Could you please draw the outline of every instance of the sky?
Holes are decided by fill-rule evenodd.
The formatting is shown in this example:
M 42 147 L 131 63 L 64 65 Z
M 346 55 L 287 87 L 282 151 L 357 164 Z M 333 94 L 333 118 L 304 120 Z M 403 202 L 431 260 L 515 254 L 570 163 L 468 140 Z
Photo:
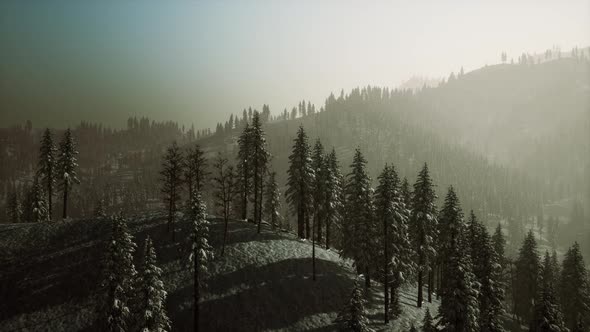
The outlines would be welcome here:
M 269 104 L 273 114 L 292 108 L 302 99 L 310 101 L 320 107 L 330 93 L 368 85 L 394 87 L 414 76 L 445 77 L 463 67 L 467 71 L 498 63 L 503 50 L 516 59 L 523 52 L 535 53 L 556 46 L 569 51 L 574 46 L 590 46 L 590 0 L 546 1 L 276 1 L 61 1 L 4 1 L 0 2 L 0 128 L 31 119 L 35 127 L 57 127 L 74 126 L 82 120 L 100 122 L 117 127 L 125 126 L 128 116 L 146 116 L 158 120 L 173 120 L 200 128 L 210 127 L 249 106 L 259 110 L 263 104 Z

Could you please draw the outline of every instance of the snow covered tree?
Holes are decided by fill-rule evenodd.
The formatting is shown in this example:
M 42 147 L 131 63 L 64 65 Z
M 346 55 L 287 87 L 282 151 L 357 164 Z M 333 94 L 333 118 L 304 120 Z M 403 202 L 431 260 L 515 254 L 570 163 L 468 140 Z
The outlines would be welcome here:
M 402 198 L 403 196 L 403 201 L 407 208 L 410 209 L 412 205 L 412 194 L 410 186 L 408 181 L 406 177 L 404 177 L 402 181 L 401 187 L 400 189 Z
M 221 254 L 223 257 L 227 239 L 228 225 L 231 211 L 231 207 L 235 194 L 235 172 L 232 165 L 228 165 L 228 159 L 220 154 L 219 154 L 215 161 L 213 166 L 215 170 L 215 173 L 213 179 L 215 203 L 217 210 L 223 218 L 224 222 L 224 232 Z
M 364 272 L 365 278 L 365 286 L 370 288 L 370 276 L 377 248 L 374 240 L 377 236 L 374 214 L 373 191 L 371 187 L 371 181 L 366 169 L 367 162 L 359 149 L 356 149 L 347 179 L 345 189 L 345 219 L 342 226 L 343 232 L 343 241 L 342 245 L 341 256 L 345 258 L 349 258 L 353 260 L 358 272 Z
M 209 223 L 206 217 L 206 207 L 201 198 L 200 193 L 194 191 L 189 210 L 188 215 L 192 224 L 192 230 L 189 239 L 191 247 L 191 252 L 189 256 L 189 262 L 192 262 L 191 267 L 193 275 L 194 295 L 193 313 L 194 321 L 194 330 L 198 332 L 199 326 L 199 311 L 200 289 L 204 284 L 204 276 L 208 272 L 207 267 L 208 263 L 213 259 L 213 250 L 209 243 Z
M 315 176 L 312 185 L 313 211 L 313 221 L 315 232 L 315 238 L 318 242 L 322 242 L 322 224 L 324 217 L 324 202 L 326 193 L 325 186 L 327 169 L 323 146 L 320 140 L 317 139 L 312 154 L 312 166 Z
M 111 236 L 108 245 L 107 254 L 105 263 L 104 278 L 102 285 L 105 289 L 104 314 L 104 331 L 122 332 L 128 331 L 131 320 L 130 313 L 130 305 L 134 292 L 134 283 L 136 280 L 136 271 L 133 262 L 133 257 L 136 247 L 132 237 L 129 233 L 125 218 L 120 214 L 113 218 L 113 223 Z
M 562 301 L 563 310 L 567 327 L 573 330 L 577 324 L 578 316 L 582 320 L 579 322 L 586 327 L 590 326 L 590 292 L 588 283 L 589 281 L 585 263 L 581 253 L 579 244 L 576 242 L 573 246 L 568 249 L 563 260 L 560 281 L 560 297 Z
M 184 176 L 188 189 L 188 197 L 192 197 L 193 191 L 203 192 L 206 181 L 209 174 L 207 170 L 208 163 L 204 155 L 204 152 L 198 143 L 197 145 L 187 151 L 184 161 Z
M 138 301 L 140 314 L 138 323 L 137 323 L 142 332 L 163 332 L 171 330 L 170 322 L 165 307 L 167 293 L 162 280 L 162 271 L 157 265 L 157 260 L 154 246 L 149 236 L 145 240 L 143 261 L 139 272 L 138 289 L 138 293 L 139 297 Z
M 540 266 L 539 257 L 537 251 L 537 245 L 531 229 L 526 237 L 520 249 L 518 257 L 515 263 L 516 267 L 515 290 L 515 312 L 522 322 L 526 323 L 532 321 L 532 310 L 535 306 L 535 300 L 538 289 L 538 281 Z
M 46 200 L 46 196 L 42 186 L 39 181 L 37 177 L 35 177 L 31 191 L 31 218 L 30 222 L 40 222 L 49 221 L 49 219 Z
M 502 228 L 499 223 L 492 237 L 492 243 L 498 264 L 500 264 L 501 270 L 502 272 L 505 268 L 506 264 L 505 252 L 506 240 L 503 234 Z
M 178 209 L 177 205 L 181 198 L 183 165 L 183 157 L 175 140 L 170 147 L 169 146 L 163 160 L 162 169 L 160 172 L 162 185 L 161 191 L 163 195 L 163 200 L 167 207 L 168 217 L 168 231 L 172 233 L 172 240 L 175 241 L 175 231 L 174 226 L 176 219 L 176 213 Z
M 252 154 L 250 159 L 252 163 L 251 167 L 253 178 L 253 189 L 254 193 L 252 202 L 254 206 L 254 220 L 257 225 L 257 232 L 261 233 L 262 211 L 262 207 L 264 183 L 264 174 L 266 173 L 270 155 L 267 148 L 265 134 L 262 128 L 262 122 L 258 111 L 254 111 L 252 120 L 251 135 L 251 150 Z
M 547 252 L 541 273 L 542 277 L 539 297 L 535 305 L 533 315 L 533 319 L 530 324 L 530 332 L 569 332 L 569 329 L 566 328 L 560 306 L 555 295 L 554 286 L 554 272 L 549 254 Z
M 332 227 L 336 225 L 340 222 L 342 216 L 343 202 L 343 179 L 338 162 L 335 150 L 333 148 L 331 152 L 326 158 L 326 166 L 325 197 L 323 211 L 324 209 L 325 223 L 325 241 L 326 249 L 330 249 L 330 244 Z
M 41 143 L 40 151 L 37 174 L 43 183 L 45 191 L 47 195 L 47 204 L 49 221 L 52 217 L 52 200 L 54 192 L 54 188 L 56 180 L 57 172 L 56 168 L 57 166 L 56 158 L 57 150 L 52 138 L 51 131 L 47 128 L 44 132 Z
M 270 223 L 273 230 L 280 226 L 281 222 L 281 217 L 280 213 L 281 207 L 281 196 L 278 184 L 276 178 L 276 172 L 271 172 L 266 184 L 265 189 L 265 199 L 264 212 Z
M 434 324 L 433 319 L 428 308 L 426 308 L 426 311 L 424 316 L 422 328 L 422 332 L 436 332 L 437 330 Z
M 67 216 L 68 194 L 73 184 L 79 184 L 80 182 L 77 177 L 76 169 L 78 165 L 76 156 L 78 155 L 71 130 L 68 128 L 65 133 L 63 139 L 60 144 L 58 161 L 57 162 L 58 178 L 60 181 L 60 189 L 63 193 L 63 218 L 66 220 Z
M 501 268 L 499 263 L 489 235 L 485 227 L 478 220 L 471 210 L 468 226 L 468 231 L 469 243 L 474 275 L 480 286 L 479 297 L 478 295 L 480 317 L 479 324 L 482 332 L 501 332 L 505 330 L 502 325 L 501 316 L 503 312 L 503 290 L 501 280 Z
M 423 278 L 424 272 L 430 272 L 435 254 L 434 242 L 437 228 L 437 213 L 435 203 L 437 197 L 434 190 L 434 185 L 430 177 L 426 162 L 419 174 L 413 190 L 412 201 L 412 211 L 410 221 L 410 228 L 417 257 L 417 273 L 418 291 L 417 306 L 421 308 L 423 300 Z
M 247 117 L 245 120 L 245 126 L 238 139 L 237 170 L 240 196 L 239 207 L 241 219 L 246 220 L 248 217 L 248 203 L 252 188 L 252 179 L 253 173 L 251 168 L 252 140 L 252 129 L 247 122 Z
M 14 189 L 8 198 L 7 207 L 7 213 L 9 220 L 9 222 L 14 223 L 18 223 L 23 219 L 21 219 L 23 214 L 22 207 L 18 197 L 18 193 Z
M 366 301 L 363 296 L 363 292 L 359 281 L 356 280 L 350 298 L 343 309 L 339 314 L 335 321 L 337 323 L 339 331 L 362 332 L 371 332 L 374 330 L 369 327 L 369 322 L 365 308 Z
M 309 213 L 311 209 L 311 205 L 312 185 L 314 177 L 308 139 L 302 126 L 300 126 L 297 134 L 289 160 L 288 177 L 286 195 L 287 202 L 290 206 L 293 212 L 297 214 L 298 234 L 299 238 L 309 238 L 310 234 L 309 219 Z
M 445 250 L 445 256 L 443 262 L 443 282 L 441 303 L 439 307 L 439 324 L 444 332 L 472 332 L 481 331 L 478 322 L 479 318 L 478 285 L 473 270 L 470 254 L 466 228 L 458 199 L 452 187 L 450 187 L 442 210 L 440 221 L 446 223 L 445 241 L 448 241 Z
M 382 248 L 383 264 L 382 271 L 384 279 L 384 310 L 385 324 L 389 323 L 389 317 L 391 313 L 398 313 L 400 309 L 399 307 L 398 290 L 406 274 L 412 270 L 413 264 L 413 254 L 408 232 L 408 223 L 409 212 L 406 208 L 399 187 L 399 179 L 393 166 L 386 165 L 384 169 L 378 178 L 379 183 L 375 192 L 375 214 L 376 220 L 382 224 L 383 230 L 382 238 L 380 242 Z M 393 304 L 393 309 L 389 309 L 389 303 Z M 391 301 L 389 297 L 391 289 Z

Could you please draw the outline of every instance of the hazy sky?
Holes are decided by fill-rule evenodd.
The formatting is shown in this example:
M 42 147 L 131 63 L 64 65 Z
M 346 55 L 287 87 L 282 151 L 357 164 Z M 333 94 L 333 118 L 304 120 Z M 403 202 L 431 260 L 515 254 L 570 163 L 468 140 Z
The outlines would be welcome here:
M 539 52 L 558 44 L 563 50 L 590 45 L 590 1 L 357 1 L 214 1 L 208 2 L 184 1 L 95 1 L 4 1 L 0 2 L 0 126 L 31 118 L 36 126 L 55 126 L 76 125 L 82 118 L 121 126 L 129 115 L 145 115 L 158 119 L 171 119 L 186 123 L 194 122 L 197 128 L 210 126 L 250 105 L 259 109 L 263 103 L 269 104 L 273 113 L 294 105 L 301 99 L 310 100 L 319 107 L 329 93 L 369 84 L 393 87 L 415 75 L 434 77 L 445 76 L 463 66 L 467 70 L 498 62 L 502 51 L 515 58 L 523 52 Z

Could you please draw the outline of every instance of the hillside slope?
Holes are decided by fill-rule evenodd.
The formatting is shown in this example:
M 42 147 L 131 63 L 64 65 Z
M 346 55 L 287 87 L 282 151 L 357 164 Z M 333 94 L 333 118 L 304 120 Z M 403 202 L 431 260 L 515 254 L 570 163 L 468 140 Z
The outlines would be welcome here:
M 278 234 L 267 229 L 257 235 L 254 225 L 236 221 L 230 223 L 229 241 L 225 256 L 216 258 L 210 269 L 211 273 L 201 306 L 202 331 L 231 330 L 254 331 L 270 330 L 275 331 L 333 331 L 335 327 L 332 322 L 350 293 L 354 278 L 350 265 L 339 258 L 336 252 L 317 248 L 317 281 L 311 281 L 311 244 L 286 233 Z M 4 225 L 0 226 L 0 310 L 0 331 L 94 331 L 97 311 L 102 253 L 110 230 L 110 223 L 106 220 L 77 220 L 65 223 Z M 192 279 L 186 268 L 186 255 L 184 237 L 188 232 L 188 222 L 178 222 L 178 241 L 174 242 L 166 231 L 165 217 L 156 213 L 129 219 L 129 226 L 140 248 L 147 234 L 153 239 L 157 249 L 158 261 L 164 272 L 164 283 L 169 293 L 167 308 L 175 331 L 192 331 Z M 403 315 L 388 327 L 382 325 L 381 304 L 383 295 L 377 283 L 367 294 L 369 302 L 369 315 L 376 330 L 406 331 L 410 324 L 421 322 L 423 311 L 415 307 L 415 289 L 410 287 L 402 293 Z M 219 253 L 222 231 L 222 222 L 212 220 L 212 244 Z M 437 311 L 435 303 L 429 306 L 432 312 Z

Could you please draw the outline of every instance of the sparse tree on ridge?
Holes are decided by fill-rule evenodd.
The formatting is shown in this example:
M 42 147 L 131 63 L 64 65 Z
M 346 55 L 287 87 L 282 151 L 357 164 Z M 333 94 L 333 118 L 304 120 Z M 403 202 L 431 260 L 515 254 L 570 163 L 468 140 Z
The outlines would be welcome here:
M 185 170 L 184 175 L 188 190 L 188 197 L 192 197 L 193 191 L 203 192 L 207 177 L 210 174 L 207 170 L 207 160 L 204 155 L 204 152 L 198 144 L 193 148 L 188 150 L 184 162 L 184 168 Z
M 262 209 L 264 174 L 266 173 L 269 159 L 269 155 L 266 144 L 265 134 L 262 128 L 262 122 L 258 111 L 254 111 L 252 120 L 251 135 L 251 165 L 253 180 L 253 189 L 254 221 L 257 225 L 257 232 L 261 233 Z
M 162 278 L 162 271 L 157 265 L 157 260 L 154 246 L 152 241 L 149 236 L 145 240 L 143 260 L 139 273 L 139 286 L 138 288 L 140 312 L 138 326 L 142 332 L 165 332 L 171 330 L 171 323 L 166 312 L 165 305 L 167 295 Z
M 74 184 L 79 184 L 80 182 L 77 177 L 76 168 L 78 167 L 77 158 L 78 153 L 71 130 L 68 128 L 65 133 L 63 139 L 60 144 L 59 154 L 57 162 L 57 168 L 59 173 L 58 178 L 60 181 L 60 189 L 63 193 L 63 219 L 67 218 L 68 195 L 71 188 Z
M 268 219 L 270 223 L 273 230 L 277 229 L 281 223 L 281 217 L 280 213 L 281 207 L 280 190 L 276 178 L 276 172 L 271 172 L 266 184 L 265 189 L 265 204 L 264 209 L 265 215 Z
M 183 158 L 179 148 L 176 142 L 173 142 L 171 146 L 168 148 L 162 164 L 162 170 L 160 171 L 162 186 L 161 190 L 168 214 L 168 231 L 172 233 L 172 240 L 175 241 L 175 231 L 176 213 L 178 209 L 177 203 L 181 200 L 183 164 Z
M 245 125 L 243 130 L 238 139 L 237 171 L 238 175 L 238 181 L 240 193 L 240 215 L 241 219 L 246 220 L 248 217 L 248 203 L 252 188 L 252 171 L 251 167 L 252 141 L 252 130 L 247 121 L 247 116 L 245 112 Z
M 205 275 L 208 271 L 207 267 L 209 262 L 213 259 L 213 250 L 209 243 L 209 222 L 206 218 L 206 207 L 201 198 L 200 193 L 194 192 L 191 201 L 188 213 L 192 226 L 191 234 L 189 236 L 189 240 L 191 247 L 189 258 L 193 275 L 193 284 L 194 288 L 193 299 L 193 309 L 194 331 L 199 331 L 199 311 L 200 289 L 204 284 L 204 279 Z
M 289 204 L 293 212 L 297 214 L 297 230 L 299 238 L 309 238 L 309 213 L 311 209 L 310 205 L 312 190 L 312 183 L 314 175 L 311 163 L 311 156 L 307 136 L 302 126 L 300 126 L 297 134 L 289 160 L 288 178 L 286 194 L 287 203 Z
M 44 132 L 41 143 L 37 174 L 43 183 L 44 189 L 47 195 L 47 203 L 49 220 L 52 220 L 52 208 L 53 206 L 52 201 L 57 174 L 57 160 L 56 162 L 57 149 L 52 139 L 51 131 L 47 128 Z
M 227 239 L 228 225 L 231 212 L 231 207 L 235 194 L 235 172 L 233 166 L 228 165 L 228 159 L 220 154 L 219 154 L 214 163 L 215 174 L 213 178 L 214 186 L 214 190 L 215 204 L 224 221 L 224 232 L 221 254 L 223 257 Z

